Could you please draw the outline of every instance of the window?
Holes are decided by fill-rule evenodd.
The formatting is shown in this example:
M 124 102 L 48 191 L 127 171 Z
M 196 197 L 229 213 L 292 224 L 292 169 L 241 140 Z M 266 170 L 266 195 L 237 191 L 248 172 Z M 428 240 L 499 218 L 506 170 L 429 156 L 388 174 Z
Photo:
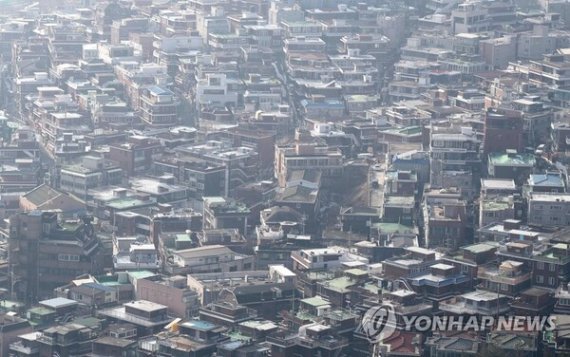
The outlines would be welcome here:
M 60 261 L 80 262 L 80 258 L 79 255 L 67 254 L 59 254 L 58 259 Z
M 549 264 L 549 271 L 554 272 L 556 271 L 556 265 L 554 264 Z
M 555 285 L 555 279 L 554 277 L 550 277 L 548 280 L 549 285 L 552 287 Z
M 544 277 L 541 275 L 537 275 L 536 278 L 536 282 L 540 284 L 544 283 Z
M 542 262 L 537 262 L 537 269 L 539 270 L 543 270 L 544 268 L 544 263 Z

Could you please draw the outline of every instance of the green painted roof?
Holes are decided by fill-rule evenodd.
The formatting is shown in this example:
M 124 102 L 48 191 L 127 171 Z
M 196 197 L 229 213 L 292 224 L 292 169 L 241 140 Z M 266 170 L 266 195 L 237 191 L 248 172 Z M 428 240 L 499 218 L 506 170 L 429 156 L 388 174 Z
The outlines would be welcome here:
M 328 305 L 330 305 L 330 303 L 319 296 L 314 296 L 316 297 L 306 298 L 301 300 L 301 302 L 311 306 L 316 307 Z
M 464 247 L 463 248 L 463 249 L 471 252 L 476 254 L 479 253 L 488 251 L 497 248 L 492 245 L 483 243 L 479 244 L 475 244 Z
M 407 127 L 397 128 L 392 128 L 385 130 L 381 132 L 396 134 L 405 135 L 415 135 L 419 134 L 423 131 L 422 130 L 420 126 L 411 126 Z
M 108 202 L 107 206 L 114 209 L 125 209 L 133 207 L 143 206 L 154 202 L 148 201 L 144 201 L 136 198 L 126 197 L 127 198 L 122 198 L 118 199 Z
M 483 209 L 489 211 L 503 210 L 508 209 L 510 205 L 508 202 L 493 200 L 486 200 L 482 202 Z
M 176 234 L 176 241 L 191 241 L 191 238 L 189 234 Z
M 407 226 L 402 224 L 385 222 L 377 222 L 379 223 L 374 223 L 372 224 L 372 228 L 377 229 L 381 231 L 381 233 L 389 234 L 400 233 L 408 233 L 412 234 L 415 233 L 415 229 L 412 227 Z
M 146 270 L 142 270 L 138 271 L 130 271 L 127 273 L 131 276 L 136 279 L 142 279 L 156 275 L 156 274 L 150 271 Z
M 49 309 L 45 307 L 40 306 L 38 307 L 31 308 L 27 311 L 31 314 L 44 315 L 48 315 L 55 314 L 55 311 L 51 309 Z
M 535 158 L 534 155 L 529 153 L 525 154 L 518 154 L 510 155 L 506 153 L 490 153 L 489 156 L 489 163 L 495 166 L 534 166 L 535 162 Z
M 364 276 L 368 274 L 365 270 L 356 268 L 352 269 L 349 269 L 345 271 L 345 273 L 350 274 L 357 276 Z
M 349 288 L 357 283 L 353 280 L 347 277 L 341 277 L 334 279 L 330 280 L 323 283 L 324 286 L 332 290 L 340 293 L 344 293 L 349 291 L 348 287 Z

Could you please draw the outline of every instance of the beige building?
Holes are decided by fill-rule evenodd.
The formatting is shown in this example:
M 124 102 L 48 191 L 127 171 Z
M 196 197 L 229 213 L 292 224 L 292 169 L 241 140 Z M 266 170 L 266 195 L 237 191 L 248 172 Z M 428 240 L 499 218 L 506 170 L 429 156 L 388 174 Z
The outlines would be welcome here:
M 315 169 L 320 170 L 324 180 L 327 177 L 340 177 L 343 169 L 342 154 L 339 149 L 330 149 L 327 145 L 312 138 L 308 132 L 297 131 L 294 142 L 284 145 L 277 145 L 275 149 L 275 175 L 278 180 L 281 187 L 285 186 L 287 181 L 288 173 L 294 170 Z
M 62 212 L 63 216 L 70 216 L 84 212 L 86 208 L 85 204 L 79 200 L 65 193 L 60 192 L 45 184 L 39 186 L 31 191 L 20 197 L 20 207 L 23 211 L 46 210 L 58 210 Z
M 32 332 L 32 327 L 28 321 L 19 317 L 5 314 L 1 314 L 0 317 L 0 352 L 1 356 L 9 356 L 9 345 L 14 342 L 18 341 L 18 336 L 24 334 Z

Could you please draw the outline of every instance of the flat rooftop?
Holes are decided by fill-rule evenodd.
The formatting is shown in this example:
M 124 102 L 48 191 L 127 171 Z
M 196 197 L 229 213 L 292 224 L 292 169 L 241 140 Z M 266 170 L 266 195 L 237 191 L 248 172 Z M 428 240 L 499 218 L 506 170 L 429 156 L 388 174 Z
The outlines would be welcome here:
M 484 291 L 480 290 L 475 290 L 477 291 L 469 292 L 461 295 L 459 295 L 465 299 L 477 301 L 493 301 L 497 299 L 497 298 L 506 297 L 505 295 L 499 294 L 495 292 Z
M 78 305 L 77 301 L 60 297 L 59 297 L 57 298 L 56 298 L 40 301 L 39 304 L 46 307 L 51 308 L 55 310 L 56 309 Z
M 301 300 L 301 302 L 314 307 L 317 307 L 330 305 L 330 302 L 326 300 L 319 296 L 314 296 L 316 297 L 306 298 Z
M 505 190 L 512 191 L 516 190 L 516 186 L 514 180 L 510 179 L 482 179 L 481 182 L 481 186 L 483 189 L 492 190 Z
M 529 167 L 533 167 L 535 164 L 535 159 L 534 155 L 529 153 L 528 154 L 522 153 L 523 154 L 494 153 L 490 153 L 489 156 L 489 164 L 496 166 L 508 166 Z
M 558 202 L 563 202 L 561 203 L 570 202 L 570 193 L 545 194 L 536 194 L 532 193 L 530 197 L 530 201 L 547 202 L 553 203 Z
M 135 309 L 142 310 L 150 312 L 157 311 L 165 309 L 168 307 L 160 304 L 145 300 L 138 300 L 133 302 L 125 303 L 124 306 L 126 307 L 130 307 Z
M 201 331 L 209 331 L 217 328 L 219 326 L 214 324 L 207 321 L 199 320 L 192 320 L 184 322 L 180 326 L 187 327 Z

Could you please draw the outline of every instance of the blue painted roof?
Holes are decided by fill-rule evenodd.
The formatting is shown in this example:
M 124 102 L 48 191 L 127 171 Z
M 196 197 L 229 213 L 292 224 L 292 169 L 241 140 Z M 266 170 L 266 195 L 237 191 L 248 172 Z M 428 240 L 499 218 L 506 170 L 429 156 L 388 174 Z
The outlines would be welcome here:
M 87 283 L 80 285 L 82 286 L 94 289 L 95 290 L 100 290 L 106 292 L 111 292 L 115 291 L 115 289 L 111 287 L 96 283 L 92 282 L 94 283 Z
M 545 174 L 534 174 L 530 175 L 529 180 L 529 185 L 534 186 L 562 187 L 564 187 L 564 182 L 559 174 L 555 173 L 547 173 Z
M 181 325 L 191 328 L 202 331 L 207 331 L 213 329 L 217 327 L 218 326 L 214 324 L 207 321 L 199 320 L 192 320 L 185 322 Z
M 161 95 L 172 95 L 173 93 L 173 92 L 165 88 L 158 86 L 152 86 L 148 88 L 149 90 L 152 94 L 160 96 Z

